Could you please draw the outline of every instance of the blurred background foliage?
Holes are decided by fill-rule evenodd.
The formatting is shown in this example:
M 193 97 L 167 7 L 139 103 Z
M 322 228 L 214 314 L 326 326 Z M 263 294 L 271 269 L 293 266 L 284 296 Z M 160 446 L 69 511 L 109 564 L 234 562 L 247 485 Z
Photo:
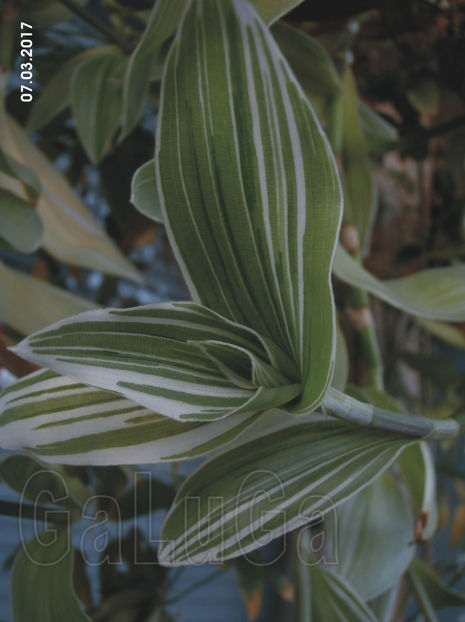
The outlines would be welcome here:
M 341 238 L 347 250 L 355 256 L 362 254 L 365 267 L 380 279 L 406 276 L 425 268 L 449 266 L 465 259 L 465 0 L 304 0 L 271 29 L 317 111 L 341 165 L 347 204 Z M 11 248 L 1 248 L 0 358 L 2 384 L 32 369 L 5 349 L 34 327 L 34 314 L 46 298 L 57 306 L 56 290 L 38 289 L 31 302 L 32 282 L 22 280 L 11 268 L 89 300 L 89 304 L 63 298 L 63 316 L 92 304 L 122 307 L 188 297 L 163 227 L 131 204 L 131 182 L 137 169 L 152 158 L 162 68 L 171 35 L 160 39 L 155 61 L 151 63 L 145 97 L 123 131 L 120 124 L 124 103 L 124 77 L 129 55 L 137 45 L 148 22 L 153 0 L 2 0 L 1 58 L 3 70 L 12 69 L 5 99 L 6 110 L 30 135 L 35 145 L 54 163 L 106 233 L 97 239 L 113 241 L 119 251 L 98 247 L 115 269 L 102 273 L 102 265 L 76 262 L 45 245 L 27 254 Z M 370 382 L 370 373 L 381 374 L 385 389 L 415 411 L 438 414 L 465 409 L 465 325 L 418 320 L 374 298 L 371 302 L 384 369 L 372 369 L 366 359 L 366 338 L 355 310 L 367 302 L 335 278 L 336 301 L 349 359 L 349 385 L 359 397 Z M 398 592 L 391 620 L 416 620 L 421 609 L 425 620 L 457 620 L 457 605 L 463 609 L 465 579 L 465 501 L 463 441 L 437 446 L 439 531 L 433 542 L 419 543 L 424 561 L 412 565 Z M 179 573 L 152 564 L 133 564 L 134 558 L 156 561 L 156 551 L 144 532 L 127 529 L 119 551 L 118 533 L 101 551 L 101 557 L 119 562 L 102 564 L 90 583 L 82 556 L 76 552 L 74 563 L 75 592 L 92 620 L 122 622 L 169 619 L 168 604 L 183 600 L 189 589 L 179 585 Z M 254 567 L 241 560 L 233 563 L 250 618 L 265 620 L 292 619 L 299 582 L 288 556 L 271 566 Z M 82 486 L 101 496 L 96 507 L 114 522 L 134 520 L 134 483 L 128 468 L 64 468 L 61 473 L 78 498 L 69 500 L 70 507 L 82 507 Z M 143 514 L 168 508 L 182 475 L 177 469 L 137 483 Z M 20 66 L 17 19 L 33 24 L 34 103 L 20 103 Z M 11 456 L 2 461 L 1 478 L 13 490 L 21 490 L 18 474 L 36 468 L 33 462 L 13 465 Z M 34 578 L 21 573 L 21 564 L 16 560 L 14 577 L 34 593 Z M 90 136 L 85 123 L 90 115 L 96 115 L 101 131 L 98 137 Z M 117 498 L 123 517 L 114 514 L 104 496 Z M 201 575 L 197 588 L 228 568 Z M 14 500 L 0 511 L 16 515 Z M 316 576 L 311 579 L 331 594 L 331 588 Z M 1 133 L 2 149 L 9 153 L 6 135 Z M 41 320 L 45 324 L 57 319 L 52 313 Z M 22 316 L 14 307 L 23 300 Z M 33 619 L 27 611 L 17 620 Z M 205 603 L 212 594 L 204 587 Z M 192 606 L 184 619 L 193 619 Z M 38 173 L 41 185 L 48 181 Z

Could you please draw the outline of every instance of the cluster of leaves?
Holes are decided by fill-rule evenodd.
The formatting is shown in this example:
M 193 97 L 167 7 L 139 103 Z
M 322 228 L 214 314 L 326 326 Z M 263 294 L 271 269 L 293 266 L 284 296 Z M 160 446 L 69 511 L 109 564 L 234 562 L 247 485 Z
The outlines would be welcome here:
M 296 590 L 301 620 L 386 620 L 401 578 L 408 569 L 412 589 L 429 620 L 440 605 L 462 603 L 462 596 L 444 586 L 418 558 L 411 543 L 427 541 L 436 529 L 435 468 L 428 440 L 454 438 L 460 429 L 455 419 L 408 414 L 384 390 L 382 367 L 368 293 L 422 322 L 431 332 L 463 346 L 463 335 L 448 322 L 465 322 L 465 269 L 462 262 L 434 267 L 382 281 L 362 265 L 360 256 L 370 248 L 378 198 L 374 167 L 382 152 L 398 146 L 398 131 L 359 99 L 350 53 L 354 43 L 355 25 L 318 37 L 277 20 L 299 2 L 270 0 L 158 0 L 151 11 L 107 8 L 112 27 L 90 15 L 90 20 L 113 43 L 88 47 L 69 57 L 49 80 L 28 119 L 28 129 L 37 131 L 70 112 L 79 141 L 91 162 L 97 165 L 114 148 L 123 150 L 136 126 L 145 120 L 145 102 L 157 109 L 156 153 L 135 172 L 131 186 L 133 204 L 148 218 L 163 225 L 193 302 L 154 304 L 127 309 L 98 309 L 66 292 L 0 265 L 0 280 L 10 294 L 0 305 L 1 320 L 27 337 L 13 351 L 43 368 L 11 384 L 0 397 L 0 445 L 6 449 L 30 451 L 47 464 L 118 465 L 180 460 L 215 453 L 180 486 L 165 521 L 157 557 L 166 565 L 223 562 L 256 550 L 271 538 L 325 517 L 325 554 L 332 550 L 341 558 L 335 568 L 315 563 L 313 542 L 304 529 L 298 544 Z M 140 276 L 97 225 L 67 183 L 1 104 L 0 211 L 6 245 L 24 253 L 42 247 L 61 261 L 136 279 Z M 13 571 L 13 586 L 36 580 L 32 560 L 44 554 L 63 561 L 40 574 L 46 591 L 56 584 L 67 599 L 54 603 L 85 620 L 70 587 L 71 555 L 60 556 L 69 535 L 65 526 L 52 546 L 18 554 Z M 32 6 L 20 1 L 4 13 L 5 32 L 21 17 L 44 27 L 64 15 L 52 1 Z M 356 385 L 339 319 L 350 318 L 358 335 L 363 361 L 362 389 Z M 13 605 L 16 622 L 31 618 L 14 588 Z M 247 588 L 264 580 L 242 570 L 245 595 L 257 595 Z M 23 297 L 37 291 L 38 312 L 31 316 Z M 143 617 L 159 603 L 149 599 L 136 613 Z M 408 101 L 418 107 L 419 91 L 412 88 Z M 64 2 L 80 16 L 84 3 Z M 408 353 L 403 358 L 413 366 L 421 365 Z M 2 77 L 2 103 L 8 81 Z M 145 579 L 162 583 L 162 575 Z

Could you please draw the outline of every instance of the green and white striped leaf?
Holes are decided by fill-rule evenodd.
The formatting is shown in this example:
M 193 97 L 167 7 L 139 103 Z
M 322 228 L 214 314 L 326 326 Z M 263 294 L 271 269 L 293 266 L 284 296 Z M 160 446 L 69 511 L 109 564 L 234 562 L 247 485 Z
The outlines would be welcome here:
M 317 406 L 331 380 L 335 347 L 334 308 L 329 279 L 335 241 L 338 233 L 342 198 L 336 166 L 326 139 L 307 100 L 267 28 L 246 0 L 194 0 L 189 6 L 167 59 L 162 91 L 156 161 L 163 216 L 170 239 L 193 299 L 244 325 L 248 325 L 277 344 L 298 365 L 304 389 L 295 410 L 304 412 Z
M 338 513 L 328 513 L 325 524 L 325 530 L 333 550 L 331 558 L 339 560 L 335 571 L 345 579 L 364 600 L 370 600 L 377 597 L 397 583 L 407 569 L 415 553 L 415 547 L 411 545 L 414 534 L 414 520 L 407 491 L 391 473 L 385 473 L 382 477 L 340 506 Z M 419 445 L 413 445 L 405 451 L 409 451 Z
M 117 394 L 97 389 L 80 383 L 47 370 L 40 370 L 10 385 L 0 397 L 0 445 L 5 449 L 30 451 L 47 463 L 99 465 L 149 463 L 190 458 L 207 453 L 233 441 L 248 428 L 259 425 L 263 417 L 248 414 L 236 415 L 218 421 L 205 423 L 181 423 L 155 413 Z
M 69 531 L 65 529 L 50 529 L 41 533 L 36 533 L 36 537 L 23 544 L 14 561 L 11 578 L 11 604 L 14 622 L 49 622 L 63 620 L 70 622 L 90 622 L 90 618 L 84 613 L 73 589 L 73 574 L 74 552 Z
M 106 153 L 115 134 L 120 121 L 123 107 L 123 79 L 127 58 L 117 46 L 107 46 L 107 53 L 91 57 L 79 64 L 72 77 L 71 84 L 71 104 L 73 116 L 80 139 L 89 157 L 94 164 L 98 163 Z
M 304 0 L 252 0 L 252 2 L 257 9 L 264 21 L 271 24 L 300 4 Z
M 130 201 L 139 211 L 149 218 L 159 223 L 163 224 L 163 217 L 160 204 L 158 197 L 158 192 L 155 173 L 155 164 L 154 160 L 150 160 L 137 169 L 131 181 L 131 196 Z
M 95 304 L 58 287 L 11 268 L 0 262 L 0 286 L 2 293 L 0 297 L 0 321 L 6 324 L 21 334 L 28 335 L 53 323 L 80 312 L 96 308 Z M 32 306 L 30 300 L 35 301 Z
M 208 461 L 187 479 L 179 491 L 162 530 L 162 544 L 159 550 L 159 560 L 166 565 L 179 565 L 220 562 L 258 548 L 272 539 L 309 522 L 316 512 L 324 514 L 368 485 L 385 471 L 400 452 L 413 441 L 404 436 L 383 431 L 363 429 L 337 421 L 318 421 L 315 414 L 315 420 L 291 426 L 274 433 L 241 445 Z
M 26 253 L 33 252 L 38 249 L 42 241 L 43 229 L 42 223 L 37 211 L 29 202 L 0 187 L 0 209 L 1 237 L 17 250 Z
M 405 277 L 380 281 L 349 255 L 342 247 L 338 246 L 336 253 L 334 265 L 334 274 L 343 281 L 366 290 L 401 310 L 426 319 L 458 322 L 465 321 L 465 264 L 460 263 L 453 266 L 427 269 Z
M 99 270 L 134 280 L 140 281 L 140 276 L 138 272 L 105 233 L 86 207 L 74 192 L 64 177 L 28 137 L 24 130 L 7 113 L 0 102 L 0 134 L 2 138 L 2 147 L 7 155 L 33 171 L 41 184 L 42 192 L 36 208 L 44 227 L 43 247 L 51 254 L 60 260 L 71 264 Z M 27 197 L 21 183 L 17 180 L 4 176 L 1 184 L 4 188 L 26 199 Z M 0 101 L 5 82 L 5 77 L 0 76 Z M 7 185 L 4 180 L 9 180 Z
M 257 412 L 289 403 L 301 392 L 301 385 L 277 372 L 274 378 L 267 377 L 262 385 L 255 384 L 253 358 L 258 358 L 264 366 L 273 368 L 275 350 L 271 350 L 250 330 L 226 320 L 212 311 L 191 303 L 166 303 L 125 310 L 115 309 L 92 311 L 64 320 L 33 335 L 12 349 L 25 358 L 82 382 L 118 393 L 160 414 L 180 420 L 214 420 L 233 414 Z M 250 381 L 249 388 L 244 388 L 243 382 L 234 381 L 204 348 L 210 342 L 236 346 L 235 357 L 230 356 L 235 373 L 244 380 Z

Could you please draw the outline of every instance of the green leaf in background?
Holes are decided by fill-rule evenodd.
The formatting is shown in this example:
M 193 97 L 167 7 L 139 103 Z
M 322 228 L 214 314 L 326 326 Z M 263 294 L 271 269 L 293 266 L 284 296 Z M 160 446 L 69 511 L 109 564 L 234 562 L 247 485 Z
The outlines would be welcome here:
M 441 95 L 438 84 L 433 78 L 424 78 L 408 89 L 406 93 L 408 99 L 410 103 L 419 113 L 427 115 L 433 115 L 437 114 L 440 102 Z
M 119 48 L 115 46 L 107 46 L 108 52 L 103 55 L 98 55 L 88 59 L 79 64 L 73 74 L 71 82 L 71 103 L 73 116 L 80 139 L 87 153 L 94 164 L 98 163 L 106 153 L 118 127 L 123 107 L 122 91 L 123 85 L 123 77 L 127 60 Z
M 1 321 L 23 335 L 27 335 L 43 328 L 48 325 L 71 315 L 95 308 L 95 304 L 58 287 L 8 267 L 0 261 L 0 286 L 3 293 L 0 297 L 0 317 Z M 35 302 L 31 307 L 31 300 Z
M 54 531 L 54 529 L 37 534 L 36 538 L 23 544 L 14 561 L 11 578 L 11 603 L 14 622 L 53 622 L 61 620 L 69 622 L 90 622 L 89 618 L 84 613 L 73 589 L 72 581 L 74 553 L 69 532 L 63 529 Z
M 75 193 L 65 178 L 28 137 L 23 128 L 19 126 L 13 118 L 6 114 L 4 107 L 0 103 L 0 134 L 2 138 L 2 147 L 8 156 L 32 170 L 41 184 L 42 192 L 37 205 L 37 210 L 44 228 L 43 247 L 52 255 L 60 260 L 71 264 L 99 270 L 140 282 L 140 275 L 107 235 Z M 21 192 L 21 185 L 17 180 L 3 177 L 0 185 L 17 194 Z M 12 185 L 6 185 L 5 179 L 11 179 Z M 2 79 L 0 75 L 0 93 L 2 90 Z M 85 240 L 85 252 L 83 252 L 83 240 Z
M 391 145 L 395 143 L 399 138 L 397 129 L 374 111 L 360 99 L 358 103 L 359 116 L 362 129 L 365 137 L 369 152 L 375 155 L 382 153 Z
M 463 608 L 465 605 L 465 593 L 450 587 L 435 573 L 433 569 L 426 565 L 424 561 L 418 558 L 412 560 L 409 572 L 409 577 L 414 585 L 415 591 L 423 610 L 426 608 L 439 609 L 445 607 L 459 607 Z
M 190 458 L 207 453 L 234 440 L 246 429 L 260 424 L 261 418 L 257 415 L 235 415 L 216 422 L 206 423 L 180 423 L 157 414 L 117 394 L 90 387 L 49 371 L 41 370 L 19 380 L 8 387 L 0 396 L 0 445 L 11 450 L 29 450 L 46 462 L 62 464 L 92 464 L 97 465 L 151 463 Z
M 349 358 L 348 351 L 344 335 L 337 321 L 336 328 L 336 356 L 334 372 L 332 382 L 332 386 L 341 391 L 345 390 L 349 374 Z
M 159 560 L 166 565 L 180 565 L 222 561 L 258 548 L 272 539 L 309 522 L 315 513 L 324 514 L 365 487 L 383 473 L 399 453 L 413 441 L 402 435 L 359 428 L 334 421 L 320 421 L 317 415 L 310 415 L 305 421 L 239 446 L 212 459 L 200 467 L 181 487 L 163 527 L 161 536 L 163 543 L 159 552 Z M 212 498 L 220 499 L 221 503 L 211 504 Z
M 274 342 L 298 364 L 304 390 L 295 409 L 302 412 L 318 406 L 331 379 L 335 350 L 334 309 L 329 276 L 341 212 L 341 191 L 335 162 L 326 139 L 305 96 L 265 25 L 245 0 L 206 0 L 190 4 L 167 60 L 162 91 L 156 160 L 162 210 L 170 241 L 194 299 L 228 317 L 251 327 Z
M 23 198 L 27 198 L 32 204 L 35 204 L 41 192 L 41 185 L 35 173 L 28 167 L 22 164 L 9 156 L 0 148 L 0 171 L 3 175 L 0 174 L 0 186 L 1 188 L 4 184 L 9 188 L 9 184 L 6 184 L 4 174 L 8 177 L 12 177 L 18 180 L 22 183 L 26 196 Z M 19 196 L 23 196 L 22 192 Z
M 302 386 L 273 369 L 273 351 L 250 330 L 226 320 L 214 312 L 191 303 L 164 303 L 125 310 L 112 309 L 93 311 L 65 320 L 32 336 L 14 348 L 19 355 L 83 382 L 119 393 L 156 412 L 180 420 L 206 420 L 217 419 L 233 414 L 257 412 L 288 403 L 300 393 Z M 231 373 L 226 373 L 223 365 L 218 364 L 218 348 L 225 346 L 236 350 L 230 356 Z M 214 348 L 217 356 L 212 356 L 209 348 Z
M 31 132 L 39 129 L 48 123 L 56 116 L 70 105 L 71 101 L 71 83 L 74 72 L 81 64 L 88 60 L 101 55 L 107 55 L 109 51 L 113 49 L 113 46 L 98 46 L 85 50 L 71 58 L 62 64 L 46 84 L 38 98 L 34 102 L 27 121 L 27 129 Z
M 344 217 L 345 221 L 356 226 L 360 237 L 360 249 L 365 250 L 370 239 L 371 231 L 375 216 L 377 201 L 377 193 L 373 167 L 369 159 L 367 144 L 362 130 L 359 109 L 359 102 L 357 89 L 354 76 L 348 64 L 344 71 L 343 123 L 342 144 L 342 156 L 345 174 L 343 179 L 346 203 Z
M 461 263 L 448 267 L 430 268 L 405 277 L 380 281 L 369 272 L 340 246 L 337 247 L 333 270 L 335 275 L 343 281 L 366 290 L 401 310 L 427 319 L 457 322 L 465 321 L 465 265 Z
M 155 173 L 155 164 L 154 160 L 150 160 L 140 167 L 135 173 L 131 182 L 131 196 L 130 201 L 139 211 L 149 218 L 159 223 L 163 224 L 163 217 L 160 204 L 158 197 L 158 192 Z
M 290 65 L 306 94 L 310 96 L 314 94 L 335 95 L 342 93 L 342 83 L 336 68 L 333 62 L 323 46 L 318 41 L 301 30 L 283 23 L 278 23 L 272 27 L 271 32 Z
M 0 207 L 1 237 L 3 238 L 16 249 L 25 253 L 33 252 L 38 249 L 41 243 L 43 235 L 43 228 L 41 220 L 37 210 L 32 207 L 30 203 L 10 192 L 0 187 Z
M 136 124 L 142 112 L 152 74 L 155 68 L 160 62 L 160 54 L 164 45 L 174 34 L 186 4 L 185 0 L 156 0 L 145 30 L 130 58 L 127 66 L 124 85 L 123 124 L 123 135 L 129 133 Z
M 414 520 L 407 491 L 391 473 L 385 473 L 382 477 L 340 506 L 336 516 L 328 512 L 325 524 L 326 533 L 330 536 L 333 555 L 338 561 L 335 571 L 347 581 L 364 600 L 369 600 L 377 597 L 397 583 L 407 569 L 415 553 L 415 547 L 410 544 L 414 534 Z M 414 445 L 405 451 L 418 447 Z

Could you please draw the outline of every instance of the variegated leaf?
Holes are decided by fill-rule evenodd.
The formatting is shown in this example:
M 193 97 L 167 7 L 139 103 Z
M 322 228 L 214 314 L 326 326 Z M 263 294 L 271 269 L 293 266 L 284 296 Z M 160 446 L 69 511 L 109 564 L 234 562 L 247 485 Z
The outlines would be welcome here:
M 163 216 L 176 255 L 194 299 L 228 317 L 249 326 L 278 344 L 298 365 L 304 390 L 295 410 L 305 411 L 317 406 L 331 380 L 335 348 L 334 309 L 329 276 L 340 219 L 341 192 L 335 163 L 326 139 L 307 100 L 265 24 L 246 0 L 193 0 L 187 10 L 167 60 L 162 91 L 156 162 Z
M 182 486 L 167 517 L 162 532 L 163 543 L 159 551 L 159 560 L 166 565 L 179 565 L 222 561 L 258 548 L 272 539 L 309 522 L 315 514 L 321 515 L 362 489 L 384 472 L 404 448 L 414 441 L 403 435 L 376 430 L 365 429 L 335 421 L 308 420 L 236 447 L 212 459 L 200 467 Z
M 285 404 L 299 395 L 301 388 L 300 384 L 276 371 L 274 375 L 270 372 L 276 365 L 279 354 L 276 348 L 259 339 L 253 331 L 236 324 L 203 307 L 190 303 L 166 303 L 125 310 L 115 309 L 92 311 L 64 320 L 33 335 L 12 349 L 23 357 L 85 383 L 119 393 L 160 414 L 180 420 L 214 420 L 233 414 L 257 412 Z M 232 369 L 238 380 L 219 363 L 222 356 L 217 349 L 222 346 L 235 349 L 229 357 Z M 296 374 L 289 361 L 288 370 L 290 374 Z
M 232 441 L 245 430 L 260 422 L 260 416 L 247 414 L 232 416 L 216 422 L 202 423 L 181 423 L 155 413 L 117 394 L 97 389 L 80 383 L 47 370 L 41 370 L 19 380 L 7 388 L 0 397 L 0 445 L 6 449 L 31 451 L 45 462 L 63 464 L 90 464 L 99 465 L 149 463 L 190 458 L 207 453 Z

